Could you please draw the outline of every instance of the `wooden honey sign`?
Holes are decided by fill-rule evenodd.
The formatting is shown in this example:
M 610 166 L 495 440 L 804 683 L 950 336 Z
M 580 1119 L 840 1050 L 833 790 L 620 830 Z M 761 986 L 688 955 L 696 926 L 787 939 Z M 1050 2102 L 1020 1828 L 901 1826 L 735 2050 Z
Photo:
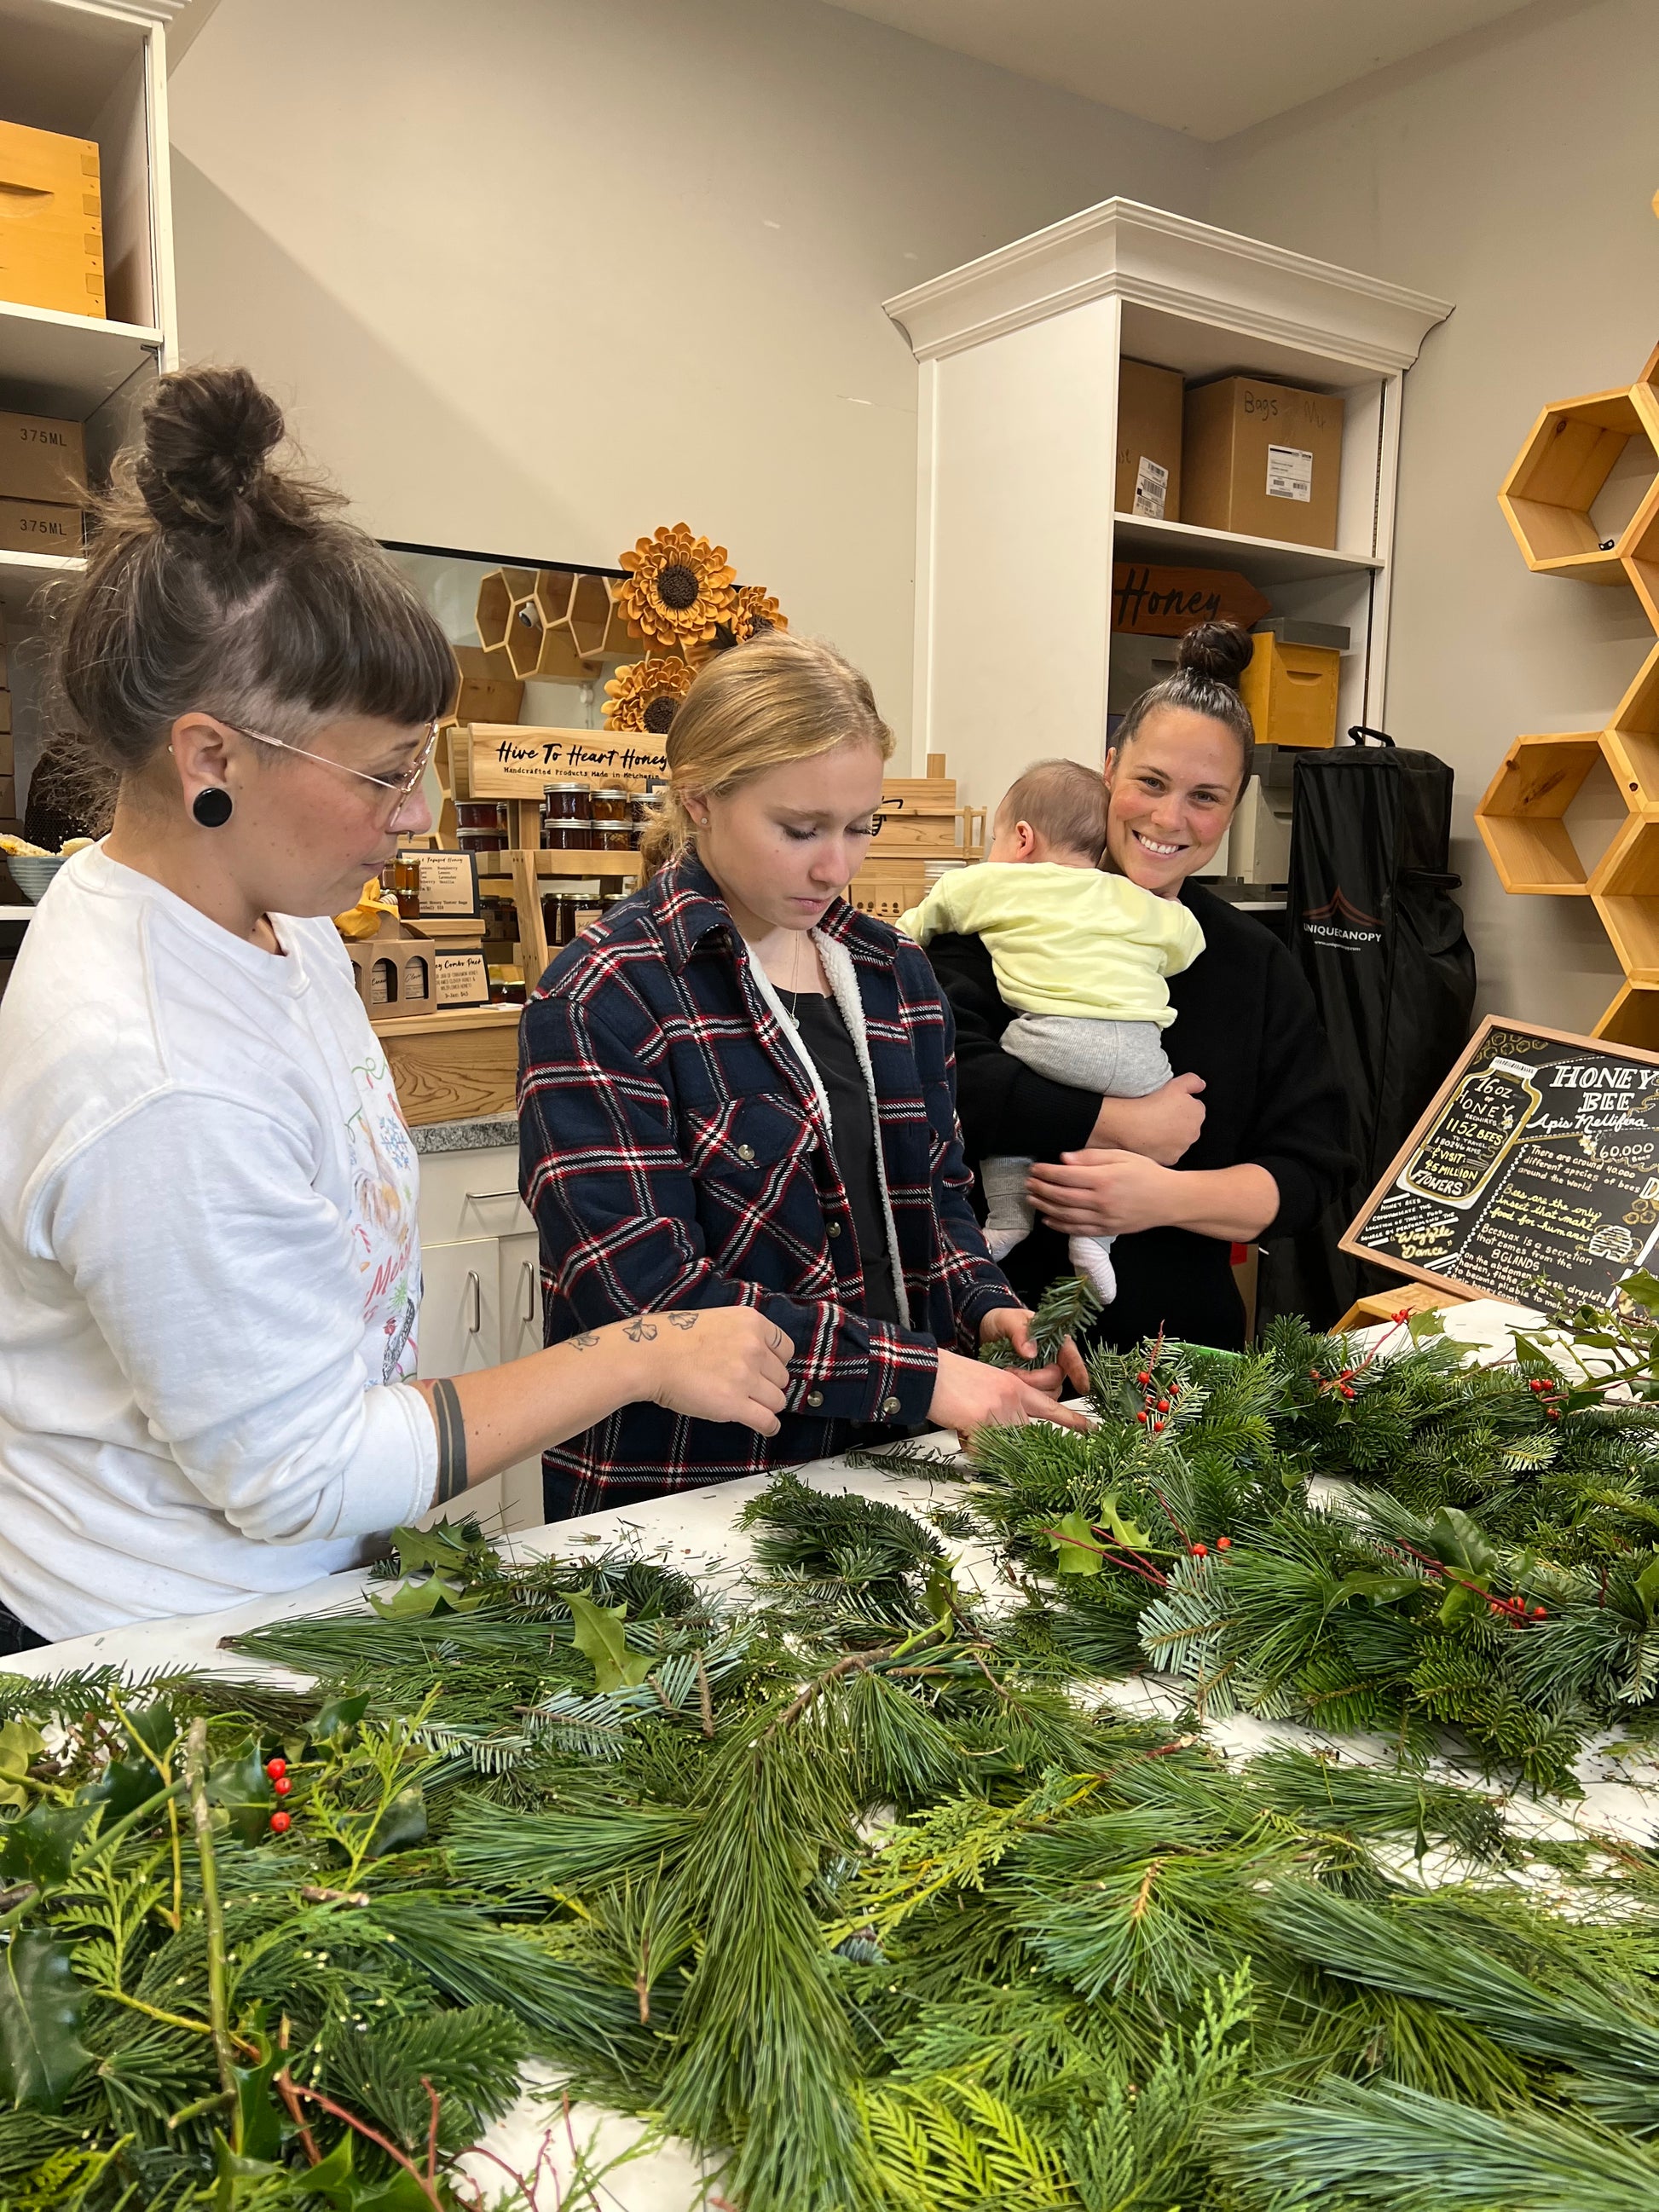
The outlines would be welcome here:
M 1131 562 L 1113 564 L 1111 629 L 1121 633 L 1177 637 L 1198 623 L 1224 619 L 1234 621 L 1248 630 L 1271 611 L 1270 602 L 1241 574 L 1232 571 L 1158 566 Z
M 465 750 L 465 791 L 458 787 L 454 796 L 481 799 L 538 798 L 547 784 L 574 780 L 641 791 L 667 777 L 665 738 L 644 732 L 585 729 L 563 729 L 509 724 L 472 723 Z
M 1486 1020 L 1340 1243 L 1344 1251 L 1442 1289 L 1534 1305 L 1613 1304 L 1621 1279 L 1653 1262 L 1659 1241 L 1659 1055 L 1492 1016 Z

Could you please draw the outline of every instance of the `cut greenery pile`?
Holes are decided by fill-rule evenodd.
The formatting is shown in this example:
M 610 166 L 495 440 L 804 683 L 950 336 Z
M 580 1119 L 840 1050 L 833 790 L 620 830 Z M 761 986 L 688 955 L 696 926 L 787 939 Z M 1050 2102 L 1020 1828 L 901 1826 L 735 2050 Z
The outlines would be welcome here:
M 744 1603 L 713 1599 L 661 1562 L 611 1554 L 508 1569 L 474 1531 L 410 1534 L 372 1609 L 274 1624 L 237 1647 L 313 1677 L 310 1694 L 204 1680 L 0 1681 L 0 2206 L 414 2212 L 477 2201 L 455 2159 L 513 2100 L 526 2058 L 723 2160 L 719 2193 L 748 2212 L 1277 2212 L 1304 2204 L 1538 2212 L 1659 2207 L 1659 1856 L 1627 1844 L 1522 1844 L 1493 1794 L 1431 1774 L 1428 1753 L 1462 1746 L 1501 1778 L 1564 1790 L 1588 1733 L 1648 1715 L 1659 1657 L 1659 1476 L 1644 1333 L 1604 1318 L 1598 1330 L 1637 1393 L 1617 1409 L 1524 1346 L 1519 1364 L 1472 1369 L 1434 1339 L 1376 1359 L 1285 1325 L 1248 1357 L 1163 1345 L 1092 1364 L 1097 1430 L 982 1433 L 969 1467 L 897 1455 L 969 1482 L 926 1520 L 781 1476 L 750 1512 L 757 1565 Z M 1282 1748 L 1231 1768 L 1204 1740 L 1203 1718 L 1238 1707 L 1391 1737 L 1387 1763 Z M 1088 1693 L 1090 1680 L 1150 1666 L 1185 1681 L 1191 1710 L 1174 1723 L 1126 1717 Z M 1014 1586 L 995 1610 L 963 1591 L 951 1548 L 989 1531 Z M 1347 1479 L 1328 1508 L 1309 1493 L 1326 1476 Z

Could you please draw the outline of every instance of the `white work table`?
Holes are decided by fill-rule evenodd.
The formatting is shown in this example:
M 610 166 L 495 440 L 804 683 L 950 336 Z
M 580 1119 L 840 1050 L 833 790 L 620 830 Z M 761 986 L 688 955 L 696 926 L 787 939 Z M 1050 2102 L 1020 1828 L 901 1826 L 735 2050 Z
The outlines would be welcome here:
M 242 1678 L 275 1673 L 222 1648 L 222 1640 L 270 1621 L 362 1603 L 368 1573 L 353 1571 L 214 1614 L 95 1632 L 1 1662 L 4 1669 L 37 1678 L 108 1663 L 137 1674 L 186 1667 Z M 665 1559 L 689 1575 L 732 1590 L 750 1555 L 749 1538 L 736 1526 L 741 1508 L 767 1486 L 757 1477 L 495 1538 L 504 1558 L 528 1560 L 628 1544 Z M 1506 1808 L 1512 1832 L 1557 1838 L 1605 1833 L 1649 1844 L 1659 1832 L 1659 1761 L 1646 1755 L 1592 1746 L 1578 1763 L 1585 1797 L 1575 1804 L 1547 1804 L 1519 1796 Z M 548 2069 L 531 2069 L 521 2100 L 483 2139 L 489 2149 L 522 2172 L 533 2165 L 544 2143 L 549 2161 L 568 2182 L 574 2162 L 572 2147 L 591 2144 L 600 2164 L 637 2138 L 637 2124 L 584 2106 L 562 2116 Z M 689 2212 L 707 2203 L 705 2169 L 693 2152 L 674 2144 L 655 2148 L 599 2185 L 599 2200 L 617 2212 Z M 832 1457 L 799 1470 L 813 1487 L 883 1498 L 924 1515 L 932 1504 L 961 1498 L 961 1481 L 851 1468 Z M 1380 1761 L 1391 1754 L 1387 1744 L 1322 1733 L 1291 1723 L 1237 1717 L 1207 1724 L 1206 1737 L 1230 1759 L 1246 1758 L 1274 1744 L 1292 1743 Z M 1509 1325 L 1534 1326 L 1539 1317 L 1494 1301 L 1480 1301 L 1446 1314 L 1447 1334 L 1495 1357 L 1509 1351 Z M 1104 1694 L 1122 1711 L 1176 1714 L 1187 1702 L 1182 1686 L 1151 1674 L 1112 1684 Z M 957 1581 L 994 1603 L 1006 1589 L 985 1547 L 951 1545 Z M 478 2160 L 471 2171 L 488 2195 L 508 2187 L 501 2170 Z

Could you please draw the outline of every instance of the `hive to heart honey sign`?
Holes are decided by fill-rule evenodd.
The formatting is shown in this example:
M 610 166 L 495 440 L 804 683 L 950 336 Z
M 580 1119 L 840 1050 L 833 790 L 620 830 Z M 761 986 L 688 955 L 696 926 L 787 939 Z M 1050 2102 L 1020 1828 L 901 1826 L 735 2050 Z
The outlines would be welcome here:
M 1493 1017 L 1486 1019 L 1340 1243 L 1346 1252 L 1446 1290 L 1547 1306 L 1613 1304 L 1620 1280 L 1652 1263 L 1659 1240 L 1659 1055 Z
M 1111 629 L 1121 633 L 1177 637 L 1198 623 L 1224 619 L 1234 621 L 1248 630 L 1271 611 L 1270 603 L 1243 574 L 1233 571 L 1159 566 L 1129 561 L 1113 565 Z
M 665 738 L 647 732 L 477 723 L 471 726 L 467 796 L 478 799 L 538 798 L 549 783 L 579 780 L 599 787 L 611 786 L 640 791 L 666 779 Z

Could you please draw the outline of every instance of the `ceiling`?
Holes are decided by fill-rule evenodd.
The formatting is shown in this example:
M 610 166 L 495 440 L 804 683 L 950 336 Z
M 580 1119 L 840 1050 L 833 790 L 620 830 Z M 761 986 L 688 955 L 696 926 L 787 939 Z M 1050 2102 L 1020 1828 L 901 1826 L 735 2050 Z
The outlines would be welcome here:
M 1461 34 L 1516 12 L 1528 0 L 1253 0 L 1246 6 L 1235 0 L 830 0 L 830 3 L 1000 67 L 1207 141 L 1218 140 Z

